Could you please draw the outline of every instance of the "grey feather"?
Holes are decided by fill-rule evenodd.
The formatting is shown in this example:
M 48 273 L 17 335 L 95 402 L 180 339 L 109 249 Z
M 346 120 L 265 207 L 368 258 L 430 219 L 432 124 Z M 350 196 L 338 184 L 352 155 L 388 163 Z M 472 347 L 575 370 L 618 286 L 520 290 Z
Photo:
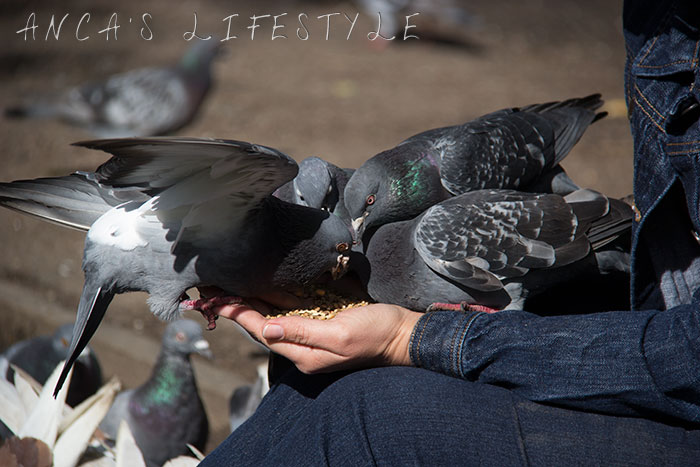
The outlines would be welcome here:
M 288 202 L 324 210 L 334 214 L 349 223 L 349 216 L 345 208 L 344 197 L 344 189 L 354 170 L 341 168 L 329 162 L 317 157 L 309 157 L 300 162 L 298 175 L 291 181 L 281 187 L 275 192 L 275 196 Z

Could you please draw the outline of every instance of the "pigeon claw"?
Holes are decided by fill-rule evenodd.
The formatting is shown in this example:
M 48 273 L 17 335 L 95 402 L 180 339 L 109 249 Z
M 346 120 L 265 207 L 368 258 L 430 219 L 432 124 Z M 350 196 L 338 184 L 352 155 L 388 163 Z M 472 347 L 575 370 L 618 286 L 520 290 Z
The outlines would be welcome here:
M 483 305 L 471 304 L 465 301 L 459 303 L 441 303 L 439 302 L 433 303 L 427 308 L 426 312 L 439 311 L 457 311 L 464 312 L 473 311 L 486 313 L 491 314 L 501 311 L 500 310 L 488 307 Z
M 195 310 L 200 312 L 208 322 L 207 329 L 213 331 L 216 327 L 216 321 L 219 316 L 214 310 L 215 308 L 226 305 L 235 304 L 239 304 L 244 300 L 240 297 L 224 296 L 214 296 L 212 297 L 205 297 L 198 299 L 189 299 L 181 301 L 179 306 L 181 310 Z

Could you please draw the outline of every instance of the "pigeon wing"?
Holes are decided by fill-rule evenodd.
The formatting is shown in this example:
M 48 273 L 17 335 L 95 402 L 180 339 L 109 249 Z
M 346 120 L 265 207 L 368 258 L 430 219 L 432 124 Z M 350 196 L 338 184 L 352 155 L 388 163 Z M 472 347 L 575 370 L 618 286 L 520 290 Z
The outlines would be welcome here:
M 470 193 L 453 198 L 430 208 L 417 223 L 414 240 L 418 252 L 431 269 L 455 281 L 478 290 L 487 291 L 497 290 L 503 286 L 501 281 L 524 276 L 531 268 L 546 268 L 558 265 L 557 254 L 559 250 L 567 252 L 567 258 L 581 257 L 588 253 L 588 243 L 576 237 L 576 219 L 562 197 L 554 195 L 535 195 L 504 190 L 484 190 Z
M 114 156 L 96 170 L 96 179 L 103 185 L 117 188 L 138 187 L 153 197 L 139 209 L 142 216 L 156 216 L 162 225 L 177 230 L 173 250 L 178 242 L 186 238 L 189 243 L 225 236 L 236 230 L 246 216 L 279 187 L 296 177 L 298 166 L 292 158 L 274 149 L 241 141 L 189 138 L 129 138 L 81 142 L 79 146 L 103 150 Z

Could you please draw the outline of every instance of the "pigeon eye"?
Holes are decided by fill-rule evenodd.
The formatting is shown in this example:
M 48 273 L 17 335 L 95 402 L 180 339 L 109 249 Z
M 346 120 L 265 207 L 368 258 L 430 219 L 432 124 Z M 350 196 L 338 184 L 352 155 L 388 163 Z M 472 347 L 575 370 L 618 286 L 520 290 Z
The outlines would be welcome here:
M 61 338 L 61 342 L 64 347 L 68 347 L 69 346 L 69 342 L 65 338 Z
M 184 342 L 186 338 L 185 337 L 184 333 L 180 332 L 178 332 L 175 336 L 175 340 L 179 342 Z
M 338 251 L 336 252 L 343 253 L 349 249 L 349 247 L 348 243 L 343 242 L 336 245 L 336 249 Z
M 369 205 L 370 205 L 374 204 L 375 200 L 376 199 L 374 194 L 370 194 L 367 198 L 366 200 L 366 204 Z

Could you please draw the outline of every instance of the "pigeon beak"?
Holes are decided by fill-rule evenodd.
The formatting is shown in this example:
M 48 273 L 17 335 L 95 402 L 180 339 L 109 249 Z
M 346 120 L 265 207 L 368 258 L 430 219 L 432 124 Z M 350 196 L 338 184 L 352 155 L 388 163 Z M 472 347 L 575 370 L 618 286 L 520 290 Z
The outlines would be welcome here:
M 347 271 L 350 258 L 348 255 L 338 255 L 336 264 L 331 270 L 331 275 L 334 281 L 343 276 Z
M 197 353 L 211 360 L 213 357 L 208 341 L 203 339 L 194 342 L 193 345 Z
M 355 233 L 355 239 L 354 243 L 359 243 L 362 237 L 364 230 L 364 222 L 369 213 L 365 212 L 362 216 L 355 219 L 351 221 L 352 228 Z

